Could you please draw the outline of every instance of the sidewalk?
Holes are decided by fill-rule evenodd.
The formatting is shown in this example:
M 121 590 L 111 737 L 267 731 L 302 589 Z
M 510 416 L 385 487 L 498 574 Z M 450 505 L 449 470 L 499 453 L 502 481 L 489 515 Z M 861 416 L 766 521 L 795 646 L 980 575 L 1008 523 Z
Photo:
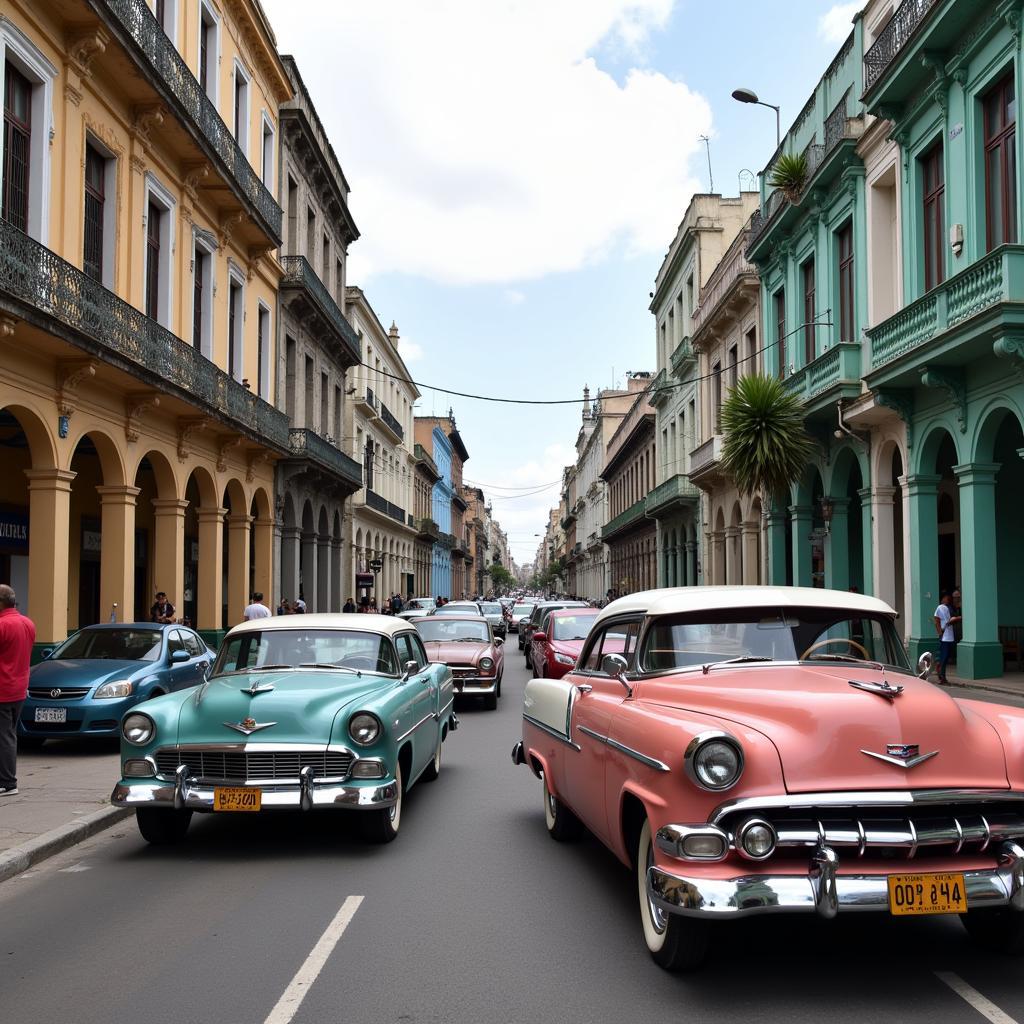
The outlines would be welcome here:
M 118 741 L 86 741 L 68 739 L 48 741 L 38 752 L 18 752 L 18 795 L 0 800 L 0 877 L 1 881 L 113 824 L 128 813 L 108 804 L 110 793 L 119 775 Z
M 947 677 L 950 683 L 949 689 L 955 692 L 960 687 L 981 691 L 1015 697 L 1024 698 L 1024 672 L 1006 672 L 1002 677 L 979 680 L 969 680 L 960 678 L 956 672 L 956 666 L 950 666 L 947 671 Z

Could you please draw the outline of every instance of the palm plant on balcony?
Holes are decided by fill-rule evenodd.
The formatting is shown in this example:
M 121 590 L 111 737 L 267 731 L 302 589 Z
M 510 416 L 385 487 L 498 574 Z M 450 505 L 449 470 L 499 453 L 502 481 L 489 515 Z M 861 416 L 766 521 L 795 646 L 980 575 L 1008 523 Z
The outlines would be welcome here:
M 808 175 L 808 167 L 806 155 L 802 153 L 798 154 L 784 154 L 780 155 L 773 167 L 769 183 L 771 187 L 779 189 L 790 203 L 798 206 Z
M 722 463 L 742 494 L 760 493 L 767 498 L 786 499 L 791 486 L 801 475 L 815 452 L 815 443 L 804 428 L 802 401 L 774 377 L 752 373 L 740 379 L 723 404 L 721 412 L 721 423 L 723 434 Z

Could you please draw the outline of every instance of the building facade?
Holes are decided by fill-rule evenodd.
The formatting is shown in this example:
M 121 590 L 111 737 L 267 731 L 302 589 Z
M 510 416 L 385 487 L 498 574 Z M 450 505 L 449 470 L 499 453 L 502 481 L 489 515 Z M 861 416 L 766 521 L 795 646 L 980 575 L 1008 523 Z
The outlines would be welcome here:
M 452 549 L 454 542 L 452 531 L 452 464 L 455 452 L 450 433 L 455 430 L 452 417 L 415 417 L 415 435 L 417 443 L 430 453 L 438 473 L 438 479 L 433 485 L 431 497 L 431 517 L 439 530 L 431 548 L 430 594 L 450 599 L 452 592 Z
M 414 499 L 414 514 L 417 532 L 414 547 L 414 586 L 415 596 L 434 596 L 431 591 L 431 577 L 433 557 L 433 546 L 439 536 L 438 526 L 433 517 L 433 487 L 442 479 L 431 454 L 417 441 L 414 446 L 414 472 L 413 477 Z

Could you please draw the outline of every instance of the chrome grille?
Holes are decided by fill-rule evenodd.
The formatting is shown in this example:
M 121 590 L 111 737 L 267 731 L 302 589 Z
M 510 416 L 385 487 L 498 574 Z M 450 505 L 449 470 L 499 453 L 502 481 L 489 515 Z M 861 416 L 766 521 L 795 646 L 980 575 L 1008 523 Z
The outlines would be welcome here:
M 188 766 L 190 776 L 200 781 L 216 781 L 239 782 L 258 780 L 298 781 L 301 769 L 312 766 L 314 778 L 345 778 L 350 771 L 353 755 L 347 751 L 319 750 L 230 751 L 201 748 L 179 748 L 172 747 L 159 749 L 155 755 L 159 775 L 172 777 L 180 764 Z
M 51 688 L 29 688 L 28 694 L 31 698 L 39 700 L 58 700 L 62 701 L 80 699 L 90 692 L 91 687 L 74 687 L 60 688 L 55 687 Z

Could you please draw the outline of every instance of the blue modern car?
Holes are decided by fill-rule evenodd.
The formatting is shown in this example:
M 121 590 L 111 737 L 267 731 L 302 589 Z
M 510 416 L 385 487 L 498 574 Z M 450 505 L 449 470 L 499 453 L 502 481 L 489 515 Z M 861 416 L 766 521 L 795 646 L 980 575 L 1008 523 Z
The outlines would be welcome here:
M 118 736 L 122 715 L 137 704 L 156 696 L 198 685 L 205 680 L 215 656 L 196 632 L 178 624 L 118 623 L 89 626 L 75 633 L 31 669 L 28 694 L 22 710 L 18 730 L 22 745 L 41 744 L 46 738 L 62 736 Z

